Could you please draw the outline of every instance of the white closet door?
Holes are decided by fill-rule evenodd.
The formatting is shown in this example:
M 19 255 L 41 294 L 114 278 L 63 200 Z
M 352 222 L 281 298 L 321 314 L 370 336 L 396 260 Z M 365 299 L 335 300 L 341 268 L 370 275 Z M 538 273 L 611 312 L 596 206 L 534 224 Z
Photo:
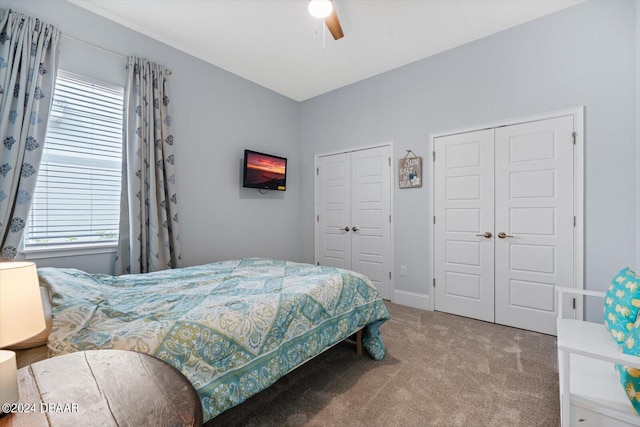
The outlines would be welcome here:
M 352 269 L 365 275 L 373 282 L 383 298 L 391 299 L 391 281 L 390 274 L 391 270 L 390 213 L 390 169 L 390 147 L 386 146 L 351 152 L 351 181 Z
M 443 137 L 435 139 L 435 237 L 435 310 L 490 321 L 494 320 L 494 156 L 494 129 L 480 131 Z
M 316 211 L 318 216 L 316 238 L 318 262 L 322 265 L 348 269 L 352 269 L 351 225 L 351 161 L 349 152 L 348 153 L 317 158 L 318 175 L 316 181 Z
M 316 210 L 317 214 L 316 241 L 317 260 L 320 264 L 348 269 L 364 274 L 372 281 L 384 299 L 391 299 L 392 288 L 391 281 L 391 164 L 391 146 L 383 146 L 375 148 L 359 150 L 347 153 L 318 157 L 316 163 L 318 169 L 316 183 Z
M 504 127 L 496 129 L 495 144 L 496 161 L 495 168 L 495 199 L 496 219 L 495 238 L 496 293 L 495 322 L 503 324 L 555 335 L 556 331 L 555 300 L 554 285 L 573 287 L 574 258 L 573 237 L 574 230 L 573 145 L 573 120 L 572 115 L 558 118 Z M 507 236 L 500 239 L 500 233 Z

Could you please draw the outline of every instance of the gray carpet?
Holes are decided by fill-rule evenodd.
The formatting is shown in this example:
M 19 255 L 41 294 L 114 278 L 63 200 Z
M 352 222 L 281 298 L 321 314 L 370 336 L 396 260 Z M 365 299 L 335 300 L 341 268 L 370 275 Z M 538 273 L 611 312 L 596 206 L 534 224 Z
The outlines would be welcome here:
M 385 360 L 376 362 L 367 355 L 359 358 L 354 352 L 355 345 L 349 342 L 341 343 L 286 376 L 271 387 L 210 421 L 206 426 L 430 426 L 559 426 L 559 408 L 556 341 L 555 337 L 437 312 L 429 312 L 387 303 L 392 318 L 381 329 L 387 352 Z

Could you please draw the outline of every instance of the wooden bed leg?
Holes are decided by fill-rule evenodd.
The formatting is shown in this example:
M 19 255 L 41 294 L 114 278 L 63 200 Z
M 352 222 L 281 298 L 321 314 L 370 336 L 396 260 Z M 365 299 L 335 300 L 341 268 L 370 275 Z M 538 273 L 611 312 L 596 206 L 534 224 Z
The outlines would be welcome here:
M 356 352 L 358 356 L 362 356 L 364 354 L 362 342 L 363 330 L 363 328 L 356 333 Z

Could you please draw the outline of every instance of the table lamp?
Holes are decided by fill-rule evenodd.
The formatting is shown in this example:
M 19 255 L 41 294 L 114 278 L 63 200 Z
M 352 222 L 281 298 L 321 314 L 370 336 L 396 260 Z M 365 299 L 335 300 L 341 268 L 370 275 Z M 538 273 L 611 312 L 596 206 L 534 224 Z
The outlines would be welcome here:
M 46 327 L 37 273 L 35 264 L 31 262 L 0 262 L 0 348 L 7 347 L 29 338 L 43 331 Z M 17 402 L 19 397 L 18 392 L 16 356 L 13 351 L 0 350 L 0 404 Z

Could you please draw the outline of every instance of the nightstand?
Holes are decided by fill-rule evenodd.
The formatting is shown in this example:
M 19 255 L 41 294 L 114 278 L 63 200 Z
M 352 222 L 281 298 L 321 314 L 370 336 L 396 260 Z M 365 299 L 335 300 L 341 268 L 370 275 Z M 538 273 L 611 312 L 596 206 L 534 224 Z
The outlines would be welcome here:
M 149 355 L 121 350 L 94 350 L 67 354 L 38 362 L 18 370 L 20 400 L 14 407 L 13 412 L 0 417 L 0 427 L 11 426 L 171 426 L 202 426 L 202 409 L 200 400 L 192 384 L 174 367 Z

